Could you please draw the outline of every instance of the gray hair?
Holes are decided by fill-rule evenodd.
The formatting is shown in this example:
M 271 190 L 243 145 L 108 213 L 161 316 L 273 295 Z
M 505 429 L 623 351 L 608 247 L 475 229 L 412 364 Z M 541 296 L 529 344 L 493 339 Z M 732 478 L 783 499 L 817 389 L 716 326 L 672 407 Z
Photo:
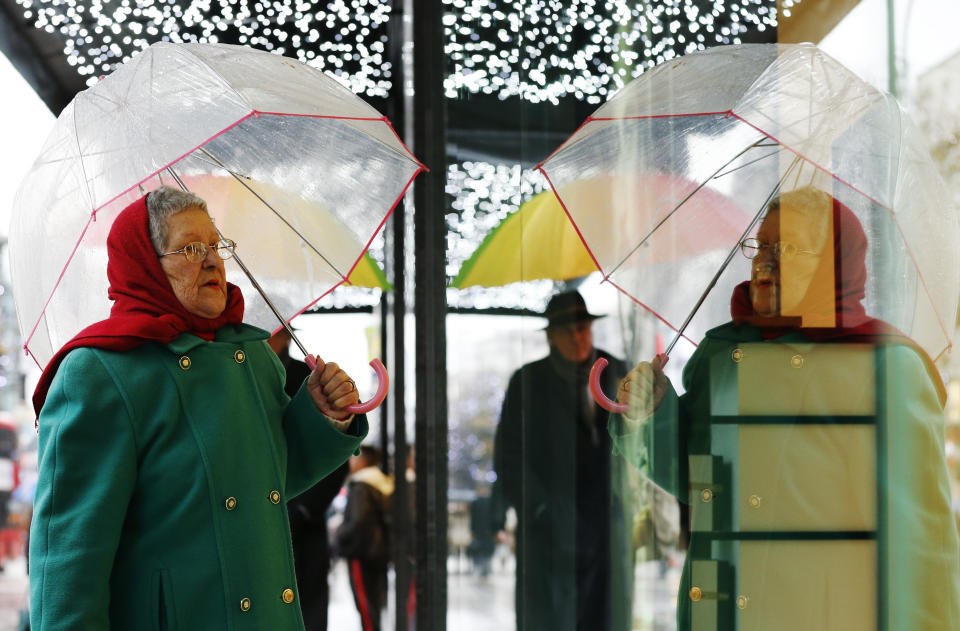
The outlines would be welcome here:
M 146 198 L 146 204 L 149 220 L 149 234 L 153 247 L 158 255 L 167 247 L 167 218 L 190 208 L 198 208 L 208 213 L 207 204 L 203 199 L 193 193 L 163 185 L 148 194 Z

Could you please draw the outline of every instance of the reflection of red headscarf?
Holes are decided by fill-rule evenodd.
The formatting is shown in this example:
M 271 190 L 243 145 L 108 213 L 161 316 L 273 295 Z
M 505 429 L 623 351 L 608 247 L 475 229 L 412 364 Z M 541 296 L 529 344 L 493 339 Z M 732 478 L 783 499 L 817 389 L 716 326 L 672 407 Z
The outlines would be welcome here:
M 228 296 L 226 308 L 218 318 L 206 319 L 189 313 L 175 296 L 150 240 L 145 195 L 131 204 L 119 214 L 111 227 L 107 242 L 108 261 L 107 274 L 110 284 L 107 296 L 114 302 L 109 318 L 87 327 L 64 345 L 46 366 L 33 396 L 34 409 L 38 417 L 58 367 L 69 351 L 79 347 L 91 347 L 117 351 L 127 351 L 152 341 L 167 343 L 187 331 L 209 340 L 223 325 L 242 322 L 244 303 L 240 288 L 228 283 Z
M 937 388 L 942 404 L 946 398 L 944 386 L 928 355 L 910 338 L 890 324 L 867 315 L 863 305 L 867 275 L 866 268 L 867 238 L 860 222 L 850 208 L 833 198 L 833 250 L 834 306 L 836 317 L 836 327 L 801 327 L 800 318 L 786 317 L 766 318 L 755 313 L 750 296 L 750 280 L 735 286 L 731 301 L 731 315 L 735 323 L 750 323 L 760 328 L 764 339 L 772 339 L 790 332 L 799 331 L 812 342 L 838 342 L 884 344 L 900 343 L 908 345 L 918 352 L 925 363 Z M 817 276 L 822 271 L 831 272 L 829 264 L 822 260 Z

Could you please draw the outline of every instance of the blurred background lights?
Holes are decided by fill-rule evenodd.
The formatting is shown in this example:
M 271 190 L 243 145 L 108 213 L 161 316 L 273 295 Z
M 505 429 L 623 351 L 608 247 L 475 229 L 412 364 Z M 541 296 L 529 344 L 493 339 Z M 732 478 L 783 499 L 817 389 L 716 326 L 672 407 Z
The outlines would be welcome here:
M 744 35 L 777 27 L 776 6 L 769 0 L 747 0 L 729 4 L 723 0 L 679 0 L 645 3 L 621 0 L 585 0 L 565 2 L 550 0 L 499 1 L 495 0 L 443 0 L 448 12 L 444 19 L 449 71 L 444 85 L 447 96 L 453 98 L 461 91 L 496 95 L 503 99 L 517 96 L 534 103 L 546 101 L 556 103 L 568 95 L 598 105 L 630 80 L 657 63 L 709 46 L 742 43 Z M 489 54 L 506 46 L 515 50 L 517 55 Z M 796 6 L 800 0 L 784 0 L 784 5 Z
M 316 68 L 329 71 L 355 93 L 371 97 L 387 97 L 391 84 L 391 65 L 382 54 L 388 41 L 387 28 L 392 4 L 390 0 L 335 0 L 331 2 L 305 2 L 299 0 L 144 0 L 17 0 L 25 16 L 36 28 L 60 35 L 64 43 L 64 54 L 89 85 L 154 42 L 161 40 L 176 42 L 235 42 L 294 57 Z

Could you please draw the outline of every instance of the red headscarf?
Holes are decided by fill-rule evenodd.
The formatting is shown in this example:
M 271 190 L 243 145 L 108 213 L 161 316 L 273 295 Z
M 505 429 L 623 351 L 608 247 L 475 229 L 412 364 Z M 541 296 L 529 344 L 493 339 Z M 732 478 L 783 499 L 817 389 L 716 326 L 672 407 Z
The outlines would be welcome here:
M 108 262 L 107 273 L 109 284 L 108 297 L 114 303 L 109 317 L 84 329 L 62 347 L 46 366 L 33 396 L 34 409 L 38 417 L 58 367 L 69 351 L 81 347 L 91 347 L 117 351 L 127 351 L 152 341 L 168 343 L 187 331 L 209 340 L 213 339 L 216 330 L 227 324 L 242 322 L 244 307 L 243 297 L 238 287 L 229 283 L 226 309 L 217 318 L 207 319 L 189 313 L 175 296 L 150 239 L 145 195 L 121 211 L 112 225 L 107 241 Z
M 790 332 L 799 331 L 812 342 L 841 342 L 883 344 L 901 343 L 911 346 L 923 359 L 940 396 L 941 402 L 945 401 L 946 393 L 942 382 L 928 355 L 909 337 L 888 323 L 867 315 L 862 303 L 867 279 L 866 258 L 868 242 L 860 221 L 848 207 L 834 198 L 832 207 L 833 221 L 833 259 L 832 270 L 828 261 L 822 260 L 815 277 L 823 273 L 832 274 L 834 281 L 834 308 L 837 324 L 833 327 L 802 327 L 800 317 L 762 317 L 754 311 L 750 295 L 750 280 L 735 286 L 731 301 L 731 315 L 735 323 L 748 323 L 759 327 L 764 339 L 772 339 Z

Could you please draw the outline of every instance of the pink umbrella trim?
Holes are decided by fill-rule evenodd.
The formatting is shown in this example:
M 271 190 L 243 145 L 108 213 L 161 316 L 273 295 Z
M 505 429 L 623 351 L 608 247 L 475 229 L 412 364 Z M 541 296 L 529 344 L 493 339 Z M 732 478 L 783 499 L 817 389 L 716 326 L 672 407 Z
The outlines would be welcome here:
M 44 305 L 42 310 L 27 339 L 24 343 L 24 349 L 29 352 L 28 346 L 34 335 L 56 290 L 61 282 L 70 263 L 78 250 L 81 243 L 95 216 L 91 215 L 72 251 L 58 277 L 53 288 Z

